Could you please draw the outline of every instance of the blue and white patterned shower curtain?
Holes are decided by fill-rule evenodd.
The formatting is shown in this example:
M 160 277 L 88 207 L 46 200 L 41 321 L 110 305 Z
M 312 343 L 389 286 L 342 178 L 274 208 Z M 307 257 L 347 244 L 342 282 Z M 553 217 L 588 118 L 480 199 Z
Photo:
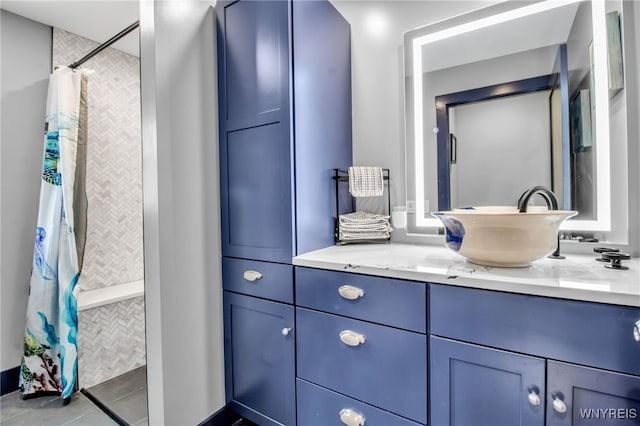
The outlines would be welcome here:
M 77 310 L 76 287 L 80 274 L 84 244 L 84 231 L 86 212 L 84 193 L 84 173 L 86 154 L 86 99 L 87 72 L 59 66 L 50 77 L 46 111 L 42 178 L 25 332 L 24 351 L 21 366 L 20 382 L 23 398 L 48 394 L 59 394 L 66 399 L 74 392 L 77 378 Z

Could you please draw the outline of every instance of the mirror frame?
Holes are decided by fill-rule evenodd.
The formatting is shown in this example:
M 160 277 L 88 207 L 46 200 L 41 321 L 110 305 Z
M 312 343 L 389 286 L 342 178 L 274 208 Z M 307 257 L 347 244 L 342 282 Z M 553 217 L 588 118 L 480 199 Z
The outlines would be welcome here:
M 421 78 L 414 78 L 422 75 L 422 46 L 479 29 L 572 4 L 583 0 L 545 0 L 522 7 L 517 7 L 506 2 L 473 12 L 483 12 L 479 19 L 460 23 L 455 19 L 455 26 L 443 27 L 444 22 L 438 23 L 436 30 L 428 31 L 436 25 L 430 25 L 419 30 L 420 35 L 405 40 L 405 51 L 410 41 L 410 57 L 408 62 L 412 67 L 413 74 L 414 132 L 414 141 L 416 221 L 416 227 L 443 227 L 438 218 L 425 218 L 424 187 L 424 136 L 423 109 L 423 86 Z M 599 113 L 595 114 L 596 188 L 597 203 L 595 220 L 565 220 L 559 229 L 567 231 L 596 231 L 607 232 L 611 231 L 611 181 L 610 158 L 609 113 L 606 17 L 604 0 L 591 0 L 593 37 L 594 83 L 595 108 Z M 487 15 L 487 12 L 497 9 L 497 13 Z

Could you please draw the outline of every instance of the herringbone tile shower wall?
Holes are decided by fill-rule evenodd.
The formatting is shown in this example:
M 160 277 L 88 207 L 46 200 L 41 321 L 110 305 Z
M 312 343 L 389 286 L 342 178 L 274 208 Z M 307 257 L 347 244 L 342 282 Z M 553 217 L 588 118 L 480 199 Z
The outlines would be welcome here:
M 87 237 L 83 267 L 79 283 L 80 291 L 111 286 L 143 279 L 142 168 L 139 63 L 138 58 L 109 47 L 82 66 L 95 72 L 89 77 L 88 91 L 89 111 L 87 161 L 87 190 L 88 204 Z M 144 320 L 143 297 L 133 299 L 79 312 L 79 381 L 81 387 L 88 387 L 121 374 L 145 363 L 144 342 Z M 54 27 L 53 38 L 53 65 L 69 65 L 96 47 L 98 43 Z
M 133 298 L 79 312 L 79 334 L 78 339 L 79 361 L 79 368 L 78 379 L 80 387 L 87 388 L 124 373 L 145 364 L 145 344 L 144 301 L 142 296 Z

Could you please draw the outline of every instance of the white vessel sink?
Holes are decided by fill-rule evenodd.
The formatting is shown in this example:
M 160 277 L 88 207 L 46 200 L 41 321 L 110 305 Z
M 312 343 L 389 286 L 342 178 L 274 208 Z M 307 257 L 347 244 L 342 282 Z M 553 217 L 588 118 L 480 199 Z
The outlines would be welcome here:
M 446 245 L 452 250 L 465 257 L 471 262 L 481 265 L 503 267 L 528 267 L 532 261 L 542 258 L 554 252 L 558 242 L 557 238 L 559 226 L 564 220 L 577 214 L 575 211 L 555 210 L 530 206 L 527 212 L 521 213 L 516 207 L 504 206 L 484 206 L 465 209 L 456 209 L 452 211 L 432 212 L 433 216 L 439 218 L 445 226 Z

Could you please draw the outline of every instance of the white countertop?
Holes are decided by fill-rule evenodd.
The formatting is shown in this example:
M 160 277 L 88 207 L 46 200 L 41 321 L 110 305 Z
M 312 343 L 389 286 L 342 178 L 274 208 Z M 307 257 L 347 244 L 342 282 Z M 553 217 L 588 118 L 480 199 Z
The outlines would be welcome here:
M 564 260 L 543 259 L 533 262 L 532 266 L 523 268 L 500 268 L 474 265 L 445 247 L 389 243 L 391 244 L 354 244 L 330 247 L 298 256 L 293 259 L 293 265 L 411 280 L 517 293 L 640 307 L 640 260 L 636 258 L 622 262 L 629 270 L 613 270 L 604 268 L 604 263 L 595 261 L 597 254 L 589 255 L 567 254 Z

